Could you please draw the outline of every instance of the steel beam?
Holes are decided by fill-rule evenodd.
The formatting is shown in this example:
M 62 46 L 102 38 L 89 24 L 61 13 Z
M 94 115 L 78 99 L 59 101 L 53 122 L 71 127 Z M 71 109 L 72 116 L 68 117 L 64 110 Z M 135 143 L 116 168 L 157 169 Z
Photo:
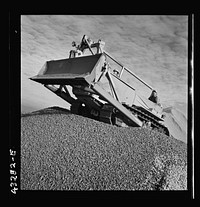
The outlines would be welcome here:
M 110 95 L 103 89 L 98 85 L 98 83 L 97 83 L 93 85 L 92 84 L 92 89 L 95 91 L 105 99 L 113 106 L 117 109 L 126 117 L 132 122 L 133 126 L 142 126 L 143 123 L 137 118 L 127 109 L 119 102 Z

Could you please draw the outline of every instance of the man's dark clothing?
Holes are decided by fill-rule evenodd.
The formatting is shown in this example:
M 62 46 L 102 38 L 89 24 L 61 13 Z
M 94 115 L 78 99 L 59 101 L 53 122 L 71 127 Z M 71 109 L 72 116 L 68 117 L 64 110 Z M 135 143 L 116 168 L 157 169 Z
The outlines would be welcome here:
M 151 101 L 157 104 L 158 104 L 158 97 L 152 96 L 150 96 L 149 99 Z

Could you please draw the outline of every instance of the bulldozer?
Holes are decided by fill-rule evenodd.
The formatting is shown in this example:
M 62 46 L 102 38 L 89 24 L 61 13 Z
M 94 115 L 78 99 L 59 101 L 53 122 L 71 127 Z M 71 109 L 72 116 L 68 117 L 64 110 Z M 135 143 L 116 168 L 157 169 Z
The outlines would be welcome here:
M 120 62 L 117 60 L 104 50 L 105 43 L 100 39 L 96 42 L 92 41 L 88 36 L 84 35 L 79 45 L 77 45 L 73 40 L 72 45 L 75 49 L 69 51 L 69 57 L 63 59 L 46 61 L 44 65 L 37 75 L 30 78 L 31 80 L 39 83 L 58 96 L 66 101 L 70 104 L 70 111 L 75 114 L 90 118 L 113 125 L 124 127 L 143 127 L 153 129 L 170 137 L 169 129 L 164 125 L 164 117 L 162 111 L 162 106 L 149 100 L 147 97 L 143 96 L 138 93 L 138 89 L 131 84 L 133 79 L 138 81 L 150 91 L 156 90 L 148 84 Z

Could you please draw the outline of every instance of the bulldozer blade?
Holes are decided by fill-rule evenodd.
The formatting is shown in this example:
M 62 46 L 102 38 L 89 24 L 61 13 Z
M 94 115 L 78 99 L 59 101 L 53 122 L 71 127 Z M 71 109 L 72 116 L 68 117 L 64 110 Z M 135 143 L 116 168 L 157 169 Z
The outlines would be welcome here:
M 105 61 L 105 56 L 101 54 L 95 54 L 97 55 L 88 56 L 84 56 L 75 58 L 56 60 L 51 61 L 47 61 L 39 73 L 35 76 L 30 78 L 31 80 L 47 85 L 47 84 L 51 84 L 74 85 L 87 85 L 92 83 L 97 77 L 98 76 L 97 71 L 100 71 L 103 65 L 104 59 Z M 100 76 L 100 72 L 99 73 Z

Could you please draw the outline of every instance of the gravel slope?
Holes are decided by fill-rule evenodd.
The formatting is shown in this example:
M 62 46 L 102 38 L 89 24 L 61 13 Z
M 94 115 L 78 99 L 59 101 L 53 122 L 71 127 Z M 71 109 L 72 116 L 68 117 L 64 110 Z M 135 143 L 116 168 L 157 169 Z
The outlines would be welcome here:
M 72 114 L 63 109 L 57 107 L 54 107 L 27 114 L 22 115 L 21 120 L 21 189 L 24 190 L 187 190 L 187 145 L 183 142 L 175 139 L 147 129 L 137 128 L 121 128 L 102 123 L 91 119 Z

